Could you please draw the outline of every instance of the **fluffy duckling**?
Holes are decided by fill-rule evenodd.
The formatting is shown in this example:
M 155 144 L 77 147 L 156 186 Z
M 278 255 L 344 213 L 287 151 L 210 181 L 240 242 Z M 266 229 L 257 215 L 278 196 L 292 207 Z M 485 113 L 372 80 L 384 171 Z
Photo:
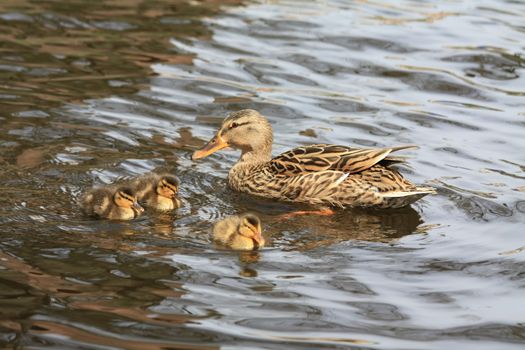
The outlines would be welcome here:
M 262 235 L 261 224 L 260 219 L 253 214 L 247 213 L 249 214 L 237 215 L 228 217 L 214 224 L 213 229 L 213 239 L 217 242 L 223 245 L 236 250 L 255 250 L 264 246 L 265 241 Z
M 131 185 L 137 196 L 139 202 L 148 207 L 163 211 L 172 210 L 181 207 L 181 202 L 177 197 L 179 185 L 179 181 L 175 176 L 168 174 L 163 174 L 149 173 L 137 178 L 132 181 Z
M 130 187 L 121 187 L 107 186 L 105 187 L 95 188 L 86 193 L 80 200 L 81 207 L 87 215 L 95 216 L 101 218 L 116 220 L 130 220 L 139 216 L 144 210 L 138 203 L 136 195 Z

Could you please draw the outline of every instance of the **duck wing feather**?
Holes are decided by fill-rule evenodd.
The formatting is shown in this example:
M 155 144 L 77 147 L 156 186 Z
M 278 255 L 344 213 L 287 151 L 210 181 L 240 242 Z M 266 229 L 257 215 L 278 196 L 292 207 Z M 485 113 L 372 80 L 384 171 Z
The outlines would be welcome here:
M 338 145 L 320 144 L 315 144 L 296 148 L 278 155 L 270 161 L 270 166 L 275 173 L 281 175 L 294 176 L 307 173 L 319 172 L 328 170 L 337 171 L 341 171 L 348 174 L 358 173 L 370 168 L 378 163 L 384 166 L 387 166 L 405 161 L 399 157 L 389 157 L 389 154 L 399 150 L 418 147 L 413 145 L 407 145 L 395 147 L 372 149 L 356 148 Z

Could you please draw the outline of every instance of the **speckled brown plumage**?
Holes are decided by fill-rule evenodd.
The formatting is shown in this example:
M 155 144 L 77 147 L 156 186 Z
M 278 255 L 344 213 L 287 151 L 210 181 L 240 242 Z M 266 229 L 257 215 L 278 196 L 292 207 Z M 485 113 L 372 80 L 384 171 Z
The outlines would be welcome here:
M 356 206 L 386 208 L 395 208 L 405 206 L 434 191 L 431 187 L 418 187 L 407 180 L 391 165 L 403 162 L 403 158 L 390 156 L 394 152 L 416 146 L 403 146 L 388 148 L 370 149 L 356 148 L 338 145 L 320 144 L 299 147 L 283 153 L 271 159 L 271 145 L 273 138 L 271 124 L 255 110 L 241 110 L 228 116 L 215 136 L 204 148 L 194 153 L 194 159 L 202 158 L 222 148 L 229 146 L 240 149 L 242 153 L 240 159 L 231 169 L 228 176 L 228 183 L 235 190 L 259 196 L 294 202 L 302 202 L 313 204 L 339 206 Z

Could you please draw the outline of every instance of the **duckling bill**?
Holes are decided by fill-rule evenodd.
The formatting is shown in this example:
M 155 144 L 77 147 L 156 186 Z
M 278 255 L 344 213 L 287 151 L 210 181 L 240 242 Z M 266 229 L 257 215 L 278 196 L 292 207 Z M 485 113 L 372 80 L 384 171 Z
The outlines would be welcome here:
M 164 211 L 172 210 L 181 207 L 181 202 L 177 197 L 179 186 L 179 180 L 174 176 L 170 174 L 162 174 L 150 173 L 139 177 L 132 181 L 131 186 L 136 193 L 139 202 L 146 206 L 157 210 Z
M 84 212 L 88 215 L 100 218 L 114 220 L 130 220 L 136 218 L 144 211 L 143 207 L 138 204 L 136 195 L 132 189 L 128 187 L 121 187 L 107 186 L 92 189 L 82 196 L 80 203 Z
M 214 224 L 213 229 L 213 240 L 220 244 L 235 250 L 255 250 L 261 248 L 265 245 L 265 240 L 262 235 L 261 223 L 259 218 L 252 214 L 242 214 L 228 217 Z

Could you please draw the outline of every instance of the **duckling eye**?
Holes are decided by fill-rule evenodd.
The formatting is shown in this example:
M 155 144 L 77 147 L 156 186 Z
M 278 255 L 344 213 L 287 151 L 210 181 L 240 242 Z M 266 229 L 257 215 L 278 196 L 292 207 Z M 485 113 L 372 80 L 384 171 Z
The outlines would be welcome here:
M 119 197 L 123 199 L 123 200 L 127 200 L 128 201 L 133 202 L 133 199 L 128 196 L 125 194 L 121 192 L 119 193 Z
M 258 219 L 252 216 L 248 216 L 247 218 L 246 216 L 246 221 L 251 225 L 255 227 L 256 226 L 258 225 Z

